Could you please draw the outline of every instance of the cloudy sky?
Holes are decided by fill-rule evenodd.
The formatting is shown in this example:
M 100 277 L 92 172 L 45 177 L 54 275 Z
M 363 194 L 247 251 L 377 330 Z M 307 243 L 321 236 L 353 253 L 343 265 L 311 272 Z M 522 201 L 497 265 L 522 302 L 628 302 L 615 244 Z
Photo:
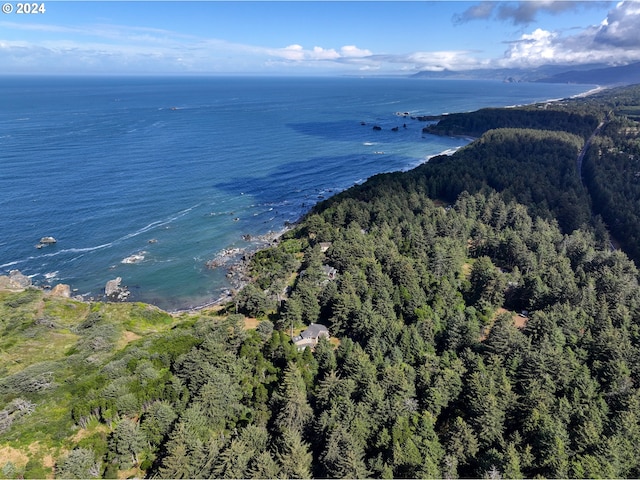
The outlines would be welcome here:
M 640 60 L 640 1 L 609 2 L 605 1 L 526 1 L 522 2 L 408 1 L 193 1 L 44 1 L 44 13 L 18 14 L 16 1 L 4 2 L 0 23 L 0 74 L 274 74 L 297 75 L 368 74 L 408 74 L 423 70 L 463 70 L 476 68 L 535 67 L 544 64 L 576 64 L 593 63 L 624 64 Z

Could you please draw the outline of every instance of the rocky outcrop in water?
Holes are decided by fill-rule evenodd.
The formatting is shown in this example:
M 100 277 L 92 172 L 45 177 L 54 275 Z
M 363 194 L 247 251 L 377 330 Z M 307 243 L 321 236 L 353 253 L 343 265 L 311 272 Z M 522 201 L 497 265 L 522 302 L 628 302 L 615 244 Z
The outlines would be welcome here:
M 105 286 L 105 295 L 108 300 L 115 301 L 124 301 L 130 296 L 130 292 L 126 286 L 121 286 L 122 278 L 118 277 L 108 281 Z
M 52 245 L 57 243 L 57 241 L 54 237 L 50 236 L 46 236 L 41 238 L 39 243 L 36 246 L 36 248 L 40 249 L 47 246 Z
M 244 250 L 239 248 L 228 248 L 224 249 L 217 254 L 215 258 L 208 260 L 205 264 L 207 268 L 213 269 L 225 266 L 237 260 L 244 252 Z
M 121 261 L 121 263 L 126 264 L 133 264 L 142 262 L 145 258 L 145 254 L 147 253 L 143 251 L 136 254 L 131 255 L 125 258 Z

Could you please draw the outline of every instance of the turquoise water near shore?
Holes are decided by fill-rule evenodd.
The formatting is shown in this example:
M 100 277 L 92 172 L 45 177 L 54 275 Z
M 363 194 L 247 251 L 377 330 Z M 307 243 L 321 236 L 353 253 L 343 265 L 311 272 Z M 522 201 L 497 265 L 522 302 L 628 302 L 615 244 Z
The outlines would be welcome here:
M 252 242 L 243 239 L 282 230 L 287 222 L 294 222 L 316 202 L 380 172 L 410 169 L 442 151 L 451 151 L 467 143 L 466 139 L 439 137 L 422 134 L 424 123 L 397 115 L 405 111 L 413 115 L 433 115 L 496 106 L 524 104 L 581 94 L 592 87 L 581 85 L 515 84 L 487 81 L 450 81 L 401 78 L 287 78 L 243 77 L 189 78 L 105 77 L 0 77 L 0 275 L 17 268 L 41 285 L 68 284 L 81 295 L 99 297 L 107 280 L 120 276 L 132 292 L 130 299 L 151 302 L 168 309 L 188 308 L 215 300 L 230 286 L 225 269 L 209 269 L 204 264 L 225 249 L 252 247 Z M 57 244 L 38 249 L 34 247 L 42 236 L 55 236 Z

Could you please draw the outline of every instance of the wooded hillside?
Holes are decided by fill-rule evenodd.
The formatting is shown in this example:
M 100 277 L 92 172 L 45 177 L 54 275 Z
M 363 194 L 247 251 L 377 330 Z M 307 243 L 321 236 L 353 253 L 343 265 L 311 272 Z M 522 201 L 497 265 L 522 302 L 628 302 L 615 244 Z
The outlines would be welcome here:
M 249 268 L 255 280 L 221 310 L 172 316 L 140 304 L 90 304 L 51 298 L 36 290 L 0 294 L 0 369 L 0 468 L 4 477 L 98 477 L 221 478 L 392 477 L 405 478 L 640 477 L 640 290 L 637 267 L 622 249 L 612 250 L 608 230 L 626 226 L 633 232 L 638 193 L 633 188 L 638 125 L 629 115 L 639 103 L 638 90 L 631 89 L 551 107 L 570 114 L 573 104 L 585 122 L 568 131 L 553 126 L 485 124 L 478 140 L 450 157 L 438 157 L 411 172 L 379 175 L 318 205 L 296 228 L 286 233 L 276 247 L 256 253 Z M 298 350 L 291 339 L 312 323 L 326 325 L 332 338 L 321 337 L 314 349 Z M 601 121 L 605 123 L 586 154 L 582 183 L 576 160 Z M 604 175 L 620 182 L 619 195 L 607 189 Z M 612 204 L 620 214 L 619 227 L 606 214 Z M 621 229 L 612 233 L 622 245 Z

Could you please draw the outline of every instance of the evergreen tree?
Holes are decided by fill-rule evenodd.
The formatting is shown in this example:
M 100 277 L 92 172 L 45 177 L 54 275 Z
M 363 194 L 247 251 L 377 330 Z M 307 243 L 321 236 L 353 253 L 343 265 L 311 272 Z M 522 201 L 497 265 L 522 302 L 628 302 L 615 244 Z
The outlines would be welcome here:
M 219 453 L 213 472 L 213 475 L 217 478 L 233 479 L 246 478 L 248 475 L 249 463 L 252 457 L 252 452 L 245 442 L 239 439 L 233 439 L 227 447 Z
M 253 460 L 249 472 L 248 478 L 257 479 L 271 479 L 280 478 L 281 474 L 279 465 L 273 458 L 270 452 L 264 451 L 255 456 Z
M 92 450 L 84 448 L 76 448 L 60 459 L 56 462 L 55 471 L 56 478 L 95 478 L 100 476 L 101 466 L 101 462 L 96 461 L 96 455 Z
M 280 387 L 273 397 L 275 413 L 275 424 L 279 430 L 295 432 L 302 434 L 305 427 L 311 418 L 313 412 L 307 398 L 307 392 L 305 383 L 300 370 L 295 363 L 289 362 L 283 376 Z
M 281 446 L 276 456 L 279 464 L 281 473 L 285 478 L 298 479 L 302 479 L 311 478 L 312 460 L 312 455 L 307 444 L 303 442 L 299 431 L 286 429 L 282 433 L 282 437 Z
M 364 451 L 361 446 L 356 443 L 350 433 L 346 431 L 342 425 L 337 425 L 330 434 L 326 442 L 326 448 L 320 457 L 320 461 L 328 477 L 335 478 L 364 478 L 369 477 L 370 473 L 365 464 L 364 459 Z
M 118 423 L 111 435 L 109 439 L 109 449 L 114 455 L 119 464 L 121 469 L 128 469 L 131 465 L 139 464 L 138 457 L 145 447 L 146 441 L 144 434 L 140 429 L 138 423 L 132 420 L 125 418 Z

